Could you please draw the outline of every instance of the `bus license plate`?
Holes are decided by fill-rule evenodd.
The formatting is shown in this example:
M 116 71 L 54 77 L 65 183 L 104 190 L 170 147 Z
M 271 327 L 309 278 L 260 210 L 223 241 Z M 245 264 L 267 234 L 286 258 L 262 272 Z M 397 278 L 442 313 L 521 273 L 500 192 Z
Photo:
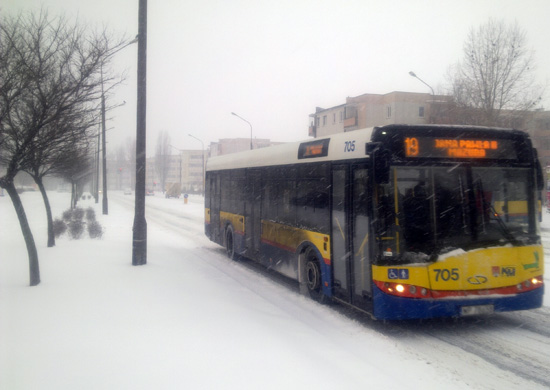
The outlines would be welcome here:
M 494 313 L 494 305 L 478 305 L 474 306 L 462 306 L 461 309 L 461 316 L 485 315 L 489 315 Z

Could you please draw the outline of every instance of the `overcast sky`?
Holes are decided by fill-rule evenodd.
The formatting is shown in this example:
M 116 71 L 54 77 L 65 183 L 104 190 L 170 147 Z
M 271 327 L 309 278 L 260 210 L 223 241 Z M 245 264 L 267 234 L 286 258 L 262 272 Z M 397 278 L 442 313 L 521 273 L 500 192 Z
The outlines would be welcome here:
M 230 113 L 235 112 L 253 124 L 253 137 L 284 141 L 305 139 L 308 135 L 309 114 L 318 106 L 326 108 L 345 103 L 345 97 L 369 93 L 385 94 L 394 91 L 429 92 L 429 88 L 407 73 L 412 70 L 438 92 L 443 92 L 447 67 L 461 59 L 463 44 L 470 29 L 486 22 L 491 18 L 517 23 L 526 31 L 529 45 L 535 52 L 539 82 L 544 85 L 550 81 L 550 1 L 546 0 L 299 0 L 150 0 L 148 6 L 147 124 L 149 156 L 154 154 L 158 131 L 168 130 L 175 148 L 200 149 L 201 145 L 187 134 L 203 139 L 206 145 L 221 138 L 250 137 L 250 126 Z M 43 5 L 52 14 L 60 13 L 92 24 L 105 23 L 113 30 L 131 39 L 137 34 L 138 0 L 2 0 L 0 12 L 16 13 L 21 10 L 38 9 Z M 113 112 L 108 135 L 109 145 L 117 146 L 131 136 L 135 138 L 137 45 L 132 45 L 116 54 L 116 68 L 129 71 L 126 85 L 119 88 L 110 103 L 128 102 Z M 545 96 L 544 107 L 550 110 L 550 99 Z

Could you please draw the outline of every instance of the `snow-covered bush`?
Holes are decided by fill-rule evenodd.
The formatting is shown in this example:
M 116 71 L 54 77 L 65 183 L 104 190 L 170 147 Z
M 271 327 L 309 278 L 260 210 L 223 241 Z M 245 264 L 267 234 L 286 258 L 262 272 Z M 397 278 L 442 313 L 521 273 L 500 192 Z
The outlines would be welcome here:
M 80 239 L 84 230 L 84 221 L 80 220 L 72 219 L 68 224 L 68 228 L 70 237 L 73 239 Z
M 93 239 L 101 239 L 103 234 L 103 229 L 101 225 L 98 221 L 94 220 L 92 221 L 88 221 L 88 225 L 87 223 L 89 237 Z
M 55 237 L 56 238 L 57 238 L 62 235 L 67 231 L 67 226 L 65 222 L 63 220 L 59 219 L 55 219 L 53 222 L 53 229 Z
M 96 219 L 95 210 L 91 207 L 85 210 L 81 208 L 69 209 L 63 212 L 62 219 L 56 219 L 54 222 L 54 232 L 57 238 L 67 231 L 71 239 L 81 239 L 85 231 L 88 231 L 88 236 L 93 239 L 101 239 L 103 235 L 104 230 L 100 223 Z M 83 220 L 85 216 L 87 220 Z

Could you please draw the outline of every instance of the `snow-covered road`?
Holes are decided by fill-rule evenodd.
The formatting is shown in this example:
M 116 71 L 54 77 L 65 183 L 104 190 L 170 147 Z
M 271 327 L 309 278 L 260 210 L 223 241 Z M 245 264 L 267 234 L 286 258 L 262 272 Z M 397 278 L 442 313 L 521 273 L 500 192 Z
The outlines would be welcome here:
M 45 248 L 45 219 L 39 193 L 26 193 L 23 197 L 39 249 L 42 282 L 38 287 L 28 288 L 28 269 L 26 254 L 11 203 L 7 197 L 0 198 L 0 355 L 0 389 L 79 389 L 265 388 L 362 389 L 380 387 L 392 389 L 543 389 L 549 387 L 550 347 L 548 298 L 543 309 L 497 315 L 487 318 L 396 323 L 378 322 L 344 307 L 321 305 L 302 296 L 291 286 L 247 263 L 227 260 L 224 250 L 204 237 L 202 197 L 192 197 L 186 206 L 182 200 L 147 197 L 148 249 L 148 266 L 131 268 L 131 228 L 133 221 L 133 197 L 111 191 L 109 216 L 101 216 L 101 205 L 90 204 L 107 230 L 102 241 L 86 239 L 75 241 L 62 237 L 54 248 Z M 59 216 L 69 203 L 66 194 L 52 193 L 54 216 Z M 550 242 L 550 233 L 545 233 L 545 245 Z
M 536 382 L 546 388 L 550 388 L 550 308 L 546 306 L 539 310 L 507 313 L 481 318 L 467 318 L 458 320 L 440 319 L 418 322 L 413 321 L 401 323 L 379 324 L 360 314 L 340 307 L 334 308 L 339 312 L 357 320 L 364 326 L 391 337 L 397 336 L 403 342 L 413 338 L 416 350 L 418 343 L 431 346 L 424 352 L 426 360 L 434 359 L 439 350 L 447 350 L 452 346 L 460 349 L 464 354 L 464 358 L 475 361 L 479 359 L 520 377 Z M 152 197 L 147 205 L 149 211 L 148 218 L 180 232 L 180 234 L 204 239 L 203 234 L 204 228 L 202 215 L 185 215 L 185 204 L 179 213 L 164 200 Z M 550 257 L 550 229 L 543 229 L 547 264 Z M 128 205 L 134 205 L 130 199 L 118 197 Z M 234 277 L 238 282 L 246 285 L 247 281 Z M 193 202 L 202 203 L 202 199 L 194 197 Z M 266 296 L 265 299 L 271 302 L 274 298 Z M 285 308 L 286 302 L 282 302 L 281 307 Z M 223 250 L 219 247 L 219 253 L 223 255 Z M 548 283 L 547 273 L 544 281 Z M 263 273 L 266 278 L 270 275 Z M 181 206 L 181 202 L 174 203 Z M 271 280 L 277 282 L 277 278 Z

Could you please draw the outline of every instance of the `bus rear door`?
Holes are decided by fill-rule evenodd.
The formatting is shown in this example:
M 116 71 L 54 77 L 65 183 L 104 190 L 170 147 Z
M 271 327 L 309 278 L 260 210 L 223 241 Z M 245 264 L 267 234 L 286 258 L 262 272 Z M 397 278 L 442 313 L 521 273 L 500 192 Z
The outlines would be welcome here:
M 260 251 L 261 239 L 261 208 L 262 186 L 262 177 L 260 169 L 247 169 L 246 186 L 246 196 L 249 197 L 245 205 L 245 228 L 246 250 L 246 256 L 251 259 L 258 260 Z

